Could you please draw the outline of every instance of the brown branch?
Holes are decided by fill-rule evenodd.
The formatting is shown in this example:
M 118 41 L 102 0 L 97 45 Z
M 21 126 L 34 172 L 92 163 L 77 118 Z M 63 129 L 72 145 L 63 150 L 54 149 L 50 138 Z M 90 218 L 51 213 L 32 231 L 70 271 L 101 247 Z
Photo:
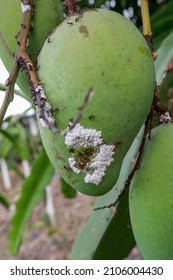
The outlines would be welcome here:
M 47 100 L 44 89 L 41 84 L 39 80 L 33 63 L 32 60 L 27 51 L 28 44 L 29 40 L 28 35 L 31 27 L 32 11 L 31 6 L 32 8 L 33 1 L 29 0 L 21 0 L 21 6 L 23 14 L 20 33 L 19 31 L 17 41 L 18 45 L 18 49 L 16 53 L 15 59 L 16 59 L 21 69 L 25 70 L 28 81 L 29 86 L 33 99 L 33 101 L 38 111 L 38 115 L 43 126 L 47 127 L 48 128 L 53 131 L 57 131 L 54 118 L 51 111 L 51 107 Z
M 21 0 L 21 6 L 23 13 L 21 28 L 19 32 L 18 44 L 18 48 L 15 54 L 12 70 L 11 71 L 9 77 L 6 82 L 6 92 L 5 97 L 2 104 L 0 111 L 0 126 L 1 128 L 2 124 L 5 114 L 10 103 L 13 100 L 14 88 L 19 71 L 19 69 L 18 60 L 20 51 L 23 48 L 24 44 L 28 44 L 25 42 L 25 38 L 24 41 L 22 35 L 22 30 L 26 28 L 27 31 L 27 27 L 25 27 L 26 19 L 27 18 L 28 23 L 31 19 L 31 9 L 32 1 L 23 0 L 22 2 Z M 1 40 L 6 48 L 10 55 L 12 55 L 1 33 Z
M 75 0 L 64 0 L 63 3 L 65 14 L 67 17 L 74 16 L 72 15 L 78 14 L 79 10 L 78 6 L 77 5 L 77 1 Z
M 0 127 L 2 126 L 3 120 L 8 107 L 10 103 L 13 99 L 14 89 L 15 83 L 18 75 L 19 69 L 18 64 L 15 59 L 13 65 L 13 66 L 10 74 L 6 82 L 6 90 L 5 97 L 1 106 L 0 111 Z

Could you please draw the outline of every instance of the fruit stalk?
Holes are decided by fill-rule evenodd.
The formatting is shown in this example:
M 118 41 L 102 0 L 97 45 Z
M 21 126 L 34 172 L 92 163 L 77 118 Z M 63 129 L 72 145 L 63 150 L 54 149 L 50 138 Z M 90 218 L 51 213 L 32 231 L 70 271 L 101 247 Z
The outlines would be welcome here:
M 153 45 L 152 34 L 150 22 L 150 18 L 149 9 L 148 0 L 141 0 L 141 8 L 142 20 L 143 30 L 143 34 L 151 51 L 152 54 L 154 50 Z
M 1 106 L 0 111 L 0 127 L 2 126 L 3 120 L 8 107 L 10 103 L 13 99 L 14 88 L 16 80 L 18 75 L 19 69 L 18 64 L 16 60 L 14 60 L 13 66 L 10 74 L 7 80 L 5 86 L 6 84 L 6 92 L 5 97 Z
M 153 58 L 154 60 L 155 58 L 154 48 L 153 44 L 151 27 L 150 23 L 149 4 L 148 5 L 149 1 L 147 0 L 141 0 L 141 10 L 142 16 L 143 30 L 143 34 L 147 42 L 152 54 Z M 171 118 L 169 114 L 168 110 L 160 100 L 159 95 L 159 87 L 156 83 L 155 88 L 154 97 L 152 107 L 153 105 L 154 110 L 158 113 L 159 119 L 161 122 L 165 122 L 170 121 Z

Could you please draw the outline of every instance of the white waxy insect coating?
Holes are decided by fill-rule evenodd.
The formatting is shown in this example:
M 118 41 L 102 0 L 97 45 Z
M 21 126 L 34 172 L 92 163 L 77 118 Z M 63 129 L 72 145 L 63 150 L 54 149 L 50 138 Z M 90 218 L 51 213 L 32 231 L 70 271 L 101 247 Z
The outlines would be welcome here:
M 31 10 L 31 6 L 30 5 L 26 5 L 22 3 L 21 4 L 21 9 L 23 13 L 27 12 Z
M 79 174 L 81 171 L 77 168 L 75 167 L 76 163 L 76 160 L 73 158 L 69 158 L 68 160 L 71 168 L 75 173 Z
M 44 120 L 42 119 L 44 118 L 40 118 L 40 122 L 42 126 L 43 127 L 49 128 L 48 127 L 48 126 Z
M 65 138 L 65 144 L 69 147 L 71 147 L 75 149 L 79 149 L 80 147 L 87 148 L 93 147 L 94 151 L 93 153 L 90 157 L 89 161 L 88 161 L 86 166 L 83 170 L 78 168 L 75 163 L 77 163 L 75 158 L 70 158 L 68 159 L 69 163 L 70 166 L 73 171 L 78 174 L 84 171 L 85 175 L 84 179 L 85 183 L 90 183 L 98 185 L 102 180 L 102 179 L 105 175 L 106 170 L 107 168 L 113 161 L 114 150 L 115 146 L 113 145 L 107 145 L 103 143 L 102 135 L 102 131 L 97 131 L 94 129 L 89 129 L 85 128 L 79 124 L 77 124 L 73 129 L 68 131 Z
M 67 133 L 65 139 L 65 144 L 70 147 L 78 148 L 79 147 L 83 147 L 85 148 L 91 146 L 97 147 L 95 146 L 100 145 L 104 142 L 103 141 L 101 138 L 102 134 L 101 131 L 97 131 L 94 129 L 84 129 L 84 127 L 79 124 L 77 124 L 73 129 L 68 132 Z
M 164 114 L 160 115 L 159 119 L 161 123 L 162 122 L 167 122 L 171 121 L 171 117 L 169 113 L 170 112 L 165 112 Z

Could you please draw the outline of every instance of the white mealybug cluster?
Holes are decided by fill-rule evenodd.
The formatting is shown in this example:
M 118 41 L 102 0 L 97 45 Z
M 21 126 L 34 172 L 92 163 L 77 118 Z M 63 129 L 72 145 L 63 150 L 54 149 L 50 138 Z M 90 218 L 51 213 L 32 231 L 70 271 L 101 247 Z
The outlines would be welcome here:
M 21 9 L 23 13 L 27 13 L 25 12 L 31 11 L 31 6 L 26 4 L 23 4 L 21 1 Z
M 41 123 L 43 127 L 45 127 L 49 128 L 49 126 L 50 124 L 53 128 L 55 124 L 55 120 L 51 112 L 51 106 L 47 100 L 44 89 L 43 88 L 39 83 L 35 88 L 35 91 L 38 95 L 39 93 L 40 106 L 38 106 L 40 122 Z
M 171 121 L 171 117 L 169 113 L 170 112 L 165 112 L 164 114 L 160 115 L 159 119 L 161 123 L 166 122 L 167 122 Z
M 103 143 L 103 141 L 101 138 L 102 134 L 101 131 L 97 131 L 94 129 L 86 129 L 82 126 L 80 124 L 76 124 L 76 126 L 66 134 L 65 140 L 65 144 L 70 147 L 78 148 L 79 147 L 83 147 L 85 148 L 89 146 L 94 146 L 94 147 Z
M 69 158 L 68 160 L 71 168 L 75 173 L 79 174 L 81 172 L 76 166 L 75 168 L 76 162 L 77 161 L 73 158 Z
M 81 148 L 85 149 L 92 148 L 93 150 L 85 167 L 82 170 L 77 164 L 77 157 L 68 159 L 70 167 L 74 172 L 78 174 L 84 171 L 85 175 L 84 179 L 85 183 L 90 183 L 98 185 L 102 180 L 105 174 L 107 168 L 113 161 L 114 150 L 115 146 L 113 145 L 107 145 L 103 143 L 102 132 L 94 129 L 89 129 L 85 128 L 78 123 L 73 129 L 68 131 L 65 137 L 65 144 L 69 147 L 75 149 L 77 152 Z M 88 154 L 87 157 L 88 160 Z

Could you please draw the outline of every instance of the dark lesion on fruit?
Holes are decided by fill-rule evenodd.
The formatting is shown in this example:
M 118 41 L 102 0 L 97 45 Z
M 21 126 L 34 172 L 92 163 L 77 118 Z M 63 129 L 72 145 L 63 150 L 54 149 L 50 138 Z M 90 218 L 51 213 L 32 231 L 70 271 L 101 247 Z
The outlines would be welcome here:
M 91 115 L 87 118 L 89 118 L 89 120 L 94 120 L 95 119 L 95 115 Z
M 116 147 L 120 147 L 122 145 L 122 141 L 115 140 L 112 142 L 112 146 L 113 145 Z
M 71 148 L 70 147 L 69 152 L 74 154 L 74 158 L 76 162 L 76 167 L 81 170 L 85 170 L 87 166 L 87 165 L 91 160 L 92 156 L 93 157 L 95 150 L 93 146 L 91 146 L 84 148 L 85 147 L 81 147 L 78 149 Z
M 83 34 L 84 37 L 89 37 L 89 33 L 87 27 L 85 25 L 81 25 L 79 28 L 79 32 Z
M 80 20 L 78 16 L 76 19 L 75 17 L 75 22 L 80 22 L 78 21 Z
M 149 58 L 151 56 L 150 52 L 148 48 L 144 48 L 143 46 L 139 46 L 138 49 L 140 53 L 148 56 Z
M 48 43 L 51 43 L 51 37 L 48 37 L 47 40 Z
M 72 169 L 68 166 L 64 165 L 64 169 L 66 170 L 66 174 L 69 179 L 71 180 L 72 173 Z
M 71 26 L 73 25 L 73 22 L 71 22 L 67 21 L 67 24 Z

